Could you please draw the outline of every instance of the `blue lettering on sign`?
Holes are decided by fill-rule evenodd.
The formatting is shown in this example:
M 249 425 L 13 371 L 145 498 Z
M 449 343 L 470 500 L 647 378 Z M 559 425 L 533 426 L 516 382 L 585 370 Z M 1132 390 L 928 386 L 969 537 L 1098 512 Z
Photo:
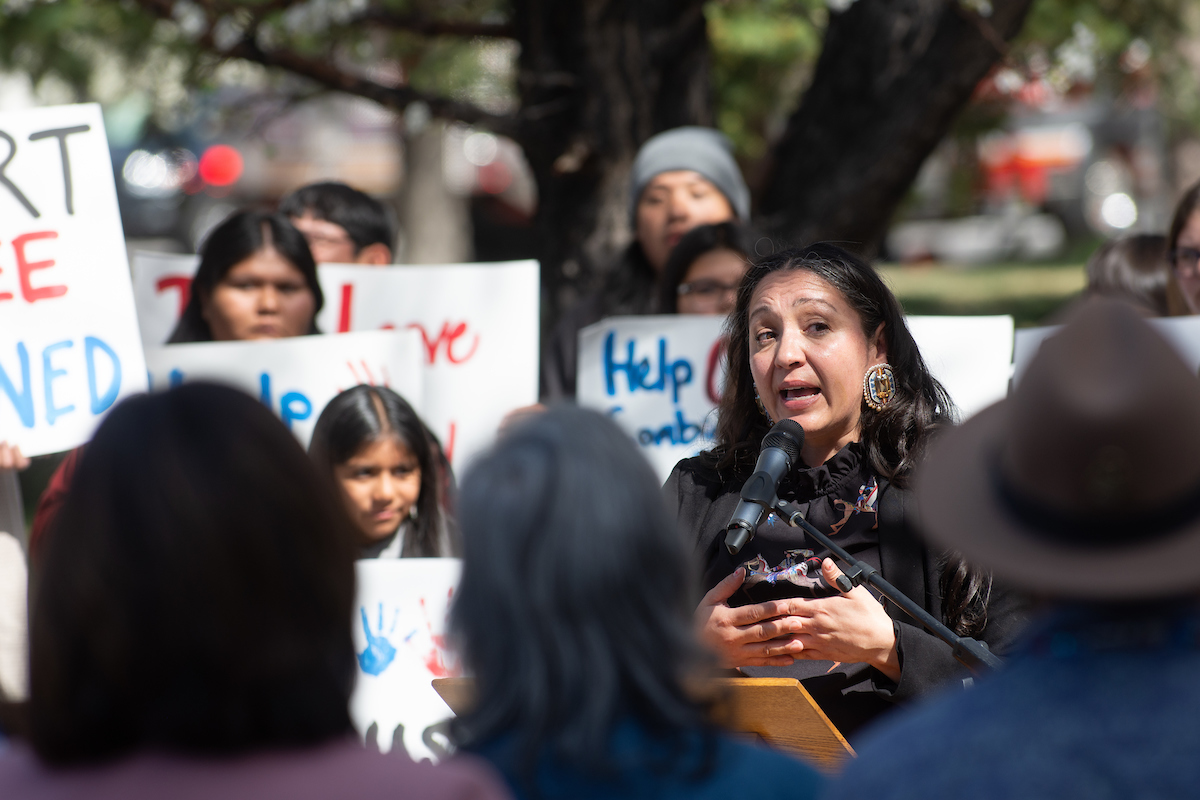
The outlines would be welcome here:
M 683 358 L 672 361 L 668 358 L 666 336 L 658 339 L 658 354 L 657 373 L 652 376 L 652 366 L 649 358 L 635 360 L 636 339 L 631 339 L 625 344 L 625 361 L 617 361 L 615 353 L 615 330 L 606 336 L 604 347 L 604 364 L 607 395 L 612 396 L 616 394 L 616 375 L 624 372 L 630 393 L 640 390 L 665 392 L 669 382 L 674 403 L 678 403 L 680 389 L 692 382 L 694 370 L 689 360 Z
M 106 343 L 97 337 L 87 336 L 85 340 L 85 357 L 87 364 L 87 370 L 91 412 L 95 415 L 102 413 L 112 406 L 119 392 L 122 376 L 120 360 L 115 351 Z M 97 349 L 103 350 L 112 365 L 113 374 L 108 387 L 103 395 L 98 395 L 95 364 L 95 353 Z
M 310 400 L 304 395 L 294 390 L 283 395 L 281 399 L 280 416 L 290 431 L 293 421 L 305 421 L 311 416 L 313 408 Z
M 65 340 L 47 346 L 43 351 L 43 375 L 46 423 L 53 426 L 59 417 L 75 410 L 74 403 L 61 407 L 56 406 L 53 391 L 53 380 L 68 374 L 68 370 L 53 368 L 52 359 L 53 353 L 61 349 L 66 349 L 73 346 L 73 341 Z
M 644 428 L 639 430 L 637 436 L 639 444 L 646 446 L 667 444 L 678 445 L 688 445 L 705 434 L 703 427 L 699 424 L 691 422 L 686 419 L 682 410 L 677 408 L 674 420 L 658 429 Z
M 113 348 L 97 336 L 84 336 L 83 341 L 91 414 L 101 414 L 113 405 L 119 393 L 122 379 L 122 371 L 119 356 Z M 59 418 L 76 410 L 75 403 L 60 404 L 64 390 L 61 383 L 56 387 L 56 382 L 72 373 L 72 368 L 54 364 L 57 351 L 74 348 L 74 340 L 63 340 L 47 345 L 42 351 L 42 381 L 45 425 L 54 425 Z M 7 397 L 23 427 L 33 429 L 37 423 L 31 372 L 31 361 L 27 345 L 23 342 L 16 342 L 16 351 L 20 367 L 22 389 L 18 391 L 16 385 L 8 371 L 0 363 L 0 388 Z M 112 377 L 103 392 L 99 391 L 96 364 L 96 351 L 103 351 L 112 366 Z M 80 384 L 70 381 L 72 387 Z
M 0 386 L 8 396 L 23 426 L 27 428 L 34 428 L 35 420 L 29 356 L 27 348 L 23 342 L 17 342 L 17 353 L 21 365 L 22 383 L 23 389 L 19 394 L 5 369 L 0 364 Z
M 306 420 L 311 417 L 313 409 L 312 403 L 303 393 L 293 390 L 283 394 L 281 398 L 279 414 L 290 431 L 293 422 Z M 260 402 L 273 409 L 272 390 L 272 382 L 270 374 L 263 371 L 260 375 L 259 383 L 260 387 Z

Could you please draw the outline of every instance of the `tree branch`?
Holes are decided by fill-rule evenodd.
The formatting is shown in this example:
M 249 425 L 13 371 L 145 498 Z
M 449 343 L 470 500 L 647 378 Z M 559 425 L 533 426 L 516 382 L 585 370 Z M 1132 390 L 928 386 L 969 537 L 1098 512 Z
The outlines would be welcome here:
M 443 35 L 467 37 L 515 38 L 515 30 L 512 25 L 505 23 L 494 23 L 439 20 L 417 15 L 397 14 L 386 9 L 372 7 L 352 17 L 347 24 L 374 24 L 389 29 L 406 31 L 426 36 L 439 36 Z
M 310 79 L 325 87 L 372 100 L 399 112 L 414 102 L 425 102 L 434 116 L 486 127 L 494 132 L 511 134 L 515 129 L 518 120 L 512 116 L 491 113 L 473 104 L 403 86 L 388 86 L 352 73 L 338 66 L 329 58 L 321 59 L 309 57 L 284 47 L 263 50 L 256 42 L 256 29 L 252 26 L 236 44 L 223 49 L 217 46 L 214 35 L 217 15 L 212 4 L 203 0 L 192 0 L 193 4 L 204 10 L 208 21 L 207 28 L 196 41 L 200 48 L 224 58 L 238 58 L 270 67 L 278 68 Z M 160 18 L 173 20 L 174 0 L 137 0 L 138 4 Z

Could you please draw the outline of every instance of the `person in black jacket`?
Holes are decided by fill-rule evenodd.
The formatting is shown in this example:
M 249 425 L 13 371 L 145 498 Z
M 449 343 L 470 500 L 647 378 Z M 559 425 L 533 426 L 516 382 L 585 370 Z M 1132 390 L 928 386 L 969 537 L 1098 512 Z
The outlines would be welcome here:
M 780 482 L 779 497 L 802 505 L 808 521 L 859 558 L 881 570 L 883 577 L 962 635 L 973 635 L 1003 652 L 1019 626 L 1018 601 L 958 559 L 925 547 L 910 529 L 907 479 L 936 428 L 954 422 L 951 399 L 925 366 L 894 296 L 870 266 L 835 245 L 818 244 L 766 257 L 749 269 L 728 324 L 729 362 L 714 450 L 679 463 L 665 487 L 682 529 L 692 536 L 703 564 L 706 595 L 696 613 L 704 638 L 726 665 L 755 676 L 799 677 L 838 728 L 847 735 L 897 702 L 965 676 L 948 647 L 865 587 L 822 599 L 782 598 L 757 586 L 744 586 L 747 561 L 770 567 L 814 555 L 812 576 L 832 585 L 839 573 L 832 559 L 819 560 L 822 549 L 773 516 L 764 516 L 753 539 L 736 557 L 727 553 L 723 535 L 744 481 L 753 470 L 761 440 L 775 421 L 790 417 L 806 430 L 800 464 Z

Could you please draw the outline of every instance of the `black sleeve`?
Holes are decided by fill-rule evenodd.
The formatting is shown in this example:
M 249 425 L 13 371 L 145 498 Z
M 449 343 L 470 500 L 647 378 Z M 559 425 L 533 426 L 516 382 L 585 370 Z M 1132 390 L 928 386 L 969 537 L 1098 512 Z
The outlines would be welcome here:
M 897 648 L 901 666 L 901 679 L 896 685 L 881 675 L 875 682 L 876 693 L 895 702 L 905 702 L 939 688 L 961 683 L 972 674 L 954 658 L 951 647 L 901 610 L 889 604 L 889 613 L 895 621 Z M 890 486 L 880 498 L 881 537 L 888 536 L 892 543 L 890 548 L 902 552 L 900 562 L 906 564 L 905 573 L 921 571 L 924 580 L 914 583 L 910 574 L 888 576 L 885 568 L 885 578 L 919 602 L 935 617 L 945 622 L 940 593 L 941 574 L 945 556 L 926 547 L 916 529 L 911 493 Z M 987 645 L 994 654 L 1002 657 L 1009 653 L 1027 622 L 1030 604 L 1027 597 L 993 580 L 986 604 L 986 621 L 982 632 L 975 637 Z
M 949 646 L 911 619 L 897 622 L 897 643 L 902 672 L 900 682 L 889 690 L 885 684 L 878 687 L 879 692 L 897 702 L 905 702 L 921 696 L 933 690 L 951 685 L 970 677 L 971 673 L 955 659 Z M 987 623 L 980 636 L 974 637 L 985 643 L 994 654 L 1002 657 L 1009 653 L 1027 622 L 1029 611 L 1029 602 L 1024 596 L 994 582 L 987 606 Z

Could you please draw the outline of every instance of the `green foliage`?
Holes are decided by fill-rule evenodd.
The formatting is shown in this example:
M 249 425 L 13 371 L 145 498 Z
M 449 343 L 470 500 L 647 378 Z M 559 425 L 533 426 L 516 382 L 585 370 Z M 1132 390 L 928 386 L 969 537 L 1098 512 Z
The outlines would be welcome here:
M 712 77 L 716 103 L 717 124 L 734 142 L 738 156 L 744 160 L 756 160 L 765 154 L 770 139 L 781 130 L 808 82 L 821 46 L 821 39 L 827 19 L 826 0 L 727 0 L 723 2 L 709 2 L 705 7 L 712 50 Z
M 445 35 L 424 36 L 395 26 L 363 24 L 357 17 L 365 4 L 343 0 L 309 1 L 264 0 L 176 2 L 172 18 L 162 19 L 137 0 L 0 0 L 0 68 L 28 73 L 35 83 L 51 77 L 65 82 L 80 99 L 97 97 L 97 66 L 114 65 L 129 78 L 124 93 L 147 95 L 159 106 L 165 61 L 178 68 L 168 72 L 179 82 L 179 94 L 205 93 L 231 81 L 251 81 L 260 89 L 263 81 L 286 94 L 301 96 L 314 94 L 309 82 L 275 71 L 222 69 L 229 61 L 213 50 L 206 36 L 221 50 L 248 36 L 268 51 L 280 49 L 313 61 L 339 64 L 386 84 L 406 83 L 419 90 L 476 102 L 493 111 L 508 110 L 515 100 L 514 78 L 506 68 L 512 49 L 493 40 Z M 381 0 L 370 7 L 401 19 L 504 23 L 508 3 L 499 0 Z M 101 97 L 111 103 L 121 98 Z
M 63 0 L 56 2 L 14 2 L 0 2 L 0 67 L 8 70 L 25 72 L 36 82 L 52 75 L 72 88 L 81 99 L 87 96 L 97 56 L 102 49 L 128 64 L 143 58 L 154 42 L 156 25 L 153 19 L 124 3 Z

